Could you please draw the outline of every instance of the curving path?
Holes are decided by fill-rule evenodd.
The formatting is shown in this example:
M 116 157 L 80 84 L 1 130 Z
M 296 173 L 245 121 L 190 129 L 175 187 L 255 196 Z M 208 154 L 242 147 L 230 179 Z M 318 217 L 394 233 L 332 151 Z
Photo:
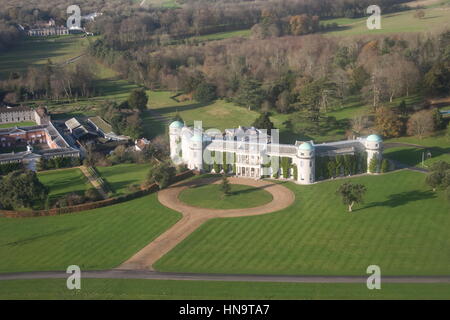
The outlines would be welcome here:
M 179 212 L 183 215 L 182 219 L 161 235 L 117 268 L 121 270 L 153 270 L 152 265 L 164 255 L 172 249 L 198 228 L 198 227 L 209 219 L 260 215 L 281 210 L 291 205 L 295 200 L 295 196 L 293 192 L 287 188 L 279 184 L 268 181 L 247 179 L 243 178 L 229 178 L 230 184 L 238 184 L 261 188 L 270 193 L 274 199 L 271 202 L 261 206 L 243 209 L 211 209 L 195 207 L 187 204 L 179 200 L 179 194 L 185 189 L 189 187 L 220 182 L 220 178 L 215 177 L 211 178 L 197 179 L 186 182 L 181 182 L 162 190 L 158 192 L 158 201 L 167 207 Z

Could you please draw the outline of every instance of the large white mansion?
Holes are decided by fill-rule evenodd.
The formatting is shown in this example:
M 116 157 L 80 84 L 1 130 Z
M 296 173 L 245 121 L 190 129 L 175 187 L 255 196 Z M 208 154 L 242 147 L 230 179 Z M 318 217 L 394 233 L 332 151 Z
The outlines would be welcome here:
M 211 171 L 211 164 L 222 160 L 224 152 L 228 157 L 227 164 L 234 166 L 234 173 L 240 177 L 248 177 L 257 179 L 267 176 L 272 176 L 280 171 L 280 166 L 273 166 L 274 159 L 287 158 L 295 169 L 296 175 L 290 168 L 289 178 L 300 184 L 313 184 L 316 180 L 316 157 L 335 157 L 339 155 L 354 155 L 358 153 L 364 153 L 367 157 L 367 168 L 374 157 L 379 161 L 382 157 L 383 145 L 381 137 L 373 135 L 364 138 L 319 144 L 314 144 L 313 141 L 305 142 L 298 141 L 293 145 L 276 143 L 264 130 L 260 130 L 253 127 L 249 128 L 240 127 L 235 129 L 227 129 L 223 132 L 199 129 L 186 126 L 179 121 L 171 122 L 169 127 L 171 160 L 177 164 L 185 164 L 190 169 L 202 171 Z

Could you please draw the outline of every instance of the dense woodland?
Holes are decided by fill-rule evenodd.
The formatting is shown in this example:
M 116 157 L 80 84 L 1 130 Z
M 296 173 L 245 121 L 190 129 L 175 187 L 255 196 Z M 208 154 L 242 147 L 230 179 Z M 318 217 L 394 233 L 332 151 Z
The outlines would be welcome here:
M 137 2 L 129 0 L 117 0 L 113 1 L 99 0 L 83 0 L 76 2 L 82 10 L 82 14 L 88 14 L 94 12 L 102 12 L 103 16 L 87 26 L 92 31 L 103 35 L 106 42 L 110 47 L 123 49 L 154 39 L 156 43 L 167 42 L 171 39 L 238 29 L 250 28 L 257 24 L 271 20 L 271 34 L 281 33 L 283 24 L 291 17 L 300 15 L 320 17 L 322 19 L 337 17 L 360 17 L 365 15 L 366 8 L 370 5 L 377 4 L 381 6 L 384 13 L 401 10 L 401 4 L 407 0 L 291 0 L 281 1 L 269 0 L 247 1 L 187 1 L 181 8 L 159 8 L 148 6 L 140 7 Z M 29 1 L 16 1 L 0 0 L 0 51 L 14 44 L 14 40 L 20 36 L 15 27 L 18 23 L 24 26 L 32 26 L 52 18 L 60 25 L 65 25 L 67 17 L 66 8 L 74 3 L 68 0 L 58 1 L 45 1 L 41 0 Z

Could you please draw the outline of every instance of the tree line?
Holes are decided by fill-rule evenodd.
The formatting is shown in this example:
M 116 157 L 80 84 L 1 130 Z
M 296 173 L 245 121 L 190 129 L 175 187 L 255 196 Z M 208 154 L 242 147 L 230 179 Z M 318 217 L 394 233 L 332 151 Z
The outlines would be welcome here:
M 232 101 L 251 110 L 272 111 L 291 114 L 290 121 L 294 132 L 320 133 L 320 129 L 341 124 L 325 115 L 334 108 L 339 108 L 352 97 L 372 107 L 372 113 L 382 114 L 383 106 L 397 98 L 418 94 L 430 97 L 449 94 L 450 84 L 450 32 L 431 34 L 402 34 L 390 36 L 359 36 L 342 39 L 313 35 L 260 39 L 231 39 L 198 45 L 185 45 L 162 47 L 149 53 L 144 49 L 128 50 L 124 52 L 110 48 L 103 40 L 96 41 L 90 48 L 90 53 L 114 67 L 123 77 L 152 89 L 160 88 L 192 94 L 199 102 L 206 102 L 219 98 Z M 406 132 L 406 125 L 411 114 L 426 106 L 403 106 L 398 107 L 398 117 L 404 122 L 402 132 Z M 392 114 L 388 113 L 378 119 L 377 127 L 384 127 L 383 121 Z M 372 119 L 373 115 L 365 119 L 355 120 L 355 128 Z M 382 130 L 388 136 L 399 135 L 393 129 Z M 308 127 L 295 127 L 300 123 L 309 123 Z
M 82 58 L 79 63 L 62 66 L 56 65 L 49 60 L 42 66 L 32 66 L 22 73 L 12 73 L 8 79 L 0 82 L 0 92 L 4 91 L 4 96 L 0 95 L 6 103 L 15 104 L 24 101 L 38 99 L 50 99 L 55 100 L 85 98 L 95 95 L 95 88 L 96 70 L 93 69 L 95 65 L 87 58 Z

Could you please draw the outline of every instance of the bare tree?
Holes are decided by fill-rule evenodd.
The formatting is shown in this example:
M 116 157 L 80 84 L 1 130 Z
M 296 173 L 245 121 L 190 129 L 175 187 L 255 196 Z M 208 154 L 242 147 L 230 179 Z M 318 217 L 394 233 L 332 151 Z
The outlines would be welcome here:
M 423 110 L 413 114 L 408 121 L 407 126 L 407 133 L 410 135 L 415 135 L 421 138 L 426 135 L 432 133 L 435 129 L 435 124 L 433 116 L 433 111 L 429 110 Z

